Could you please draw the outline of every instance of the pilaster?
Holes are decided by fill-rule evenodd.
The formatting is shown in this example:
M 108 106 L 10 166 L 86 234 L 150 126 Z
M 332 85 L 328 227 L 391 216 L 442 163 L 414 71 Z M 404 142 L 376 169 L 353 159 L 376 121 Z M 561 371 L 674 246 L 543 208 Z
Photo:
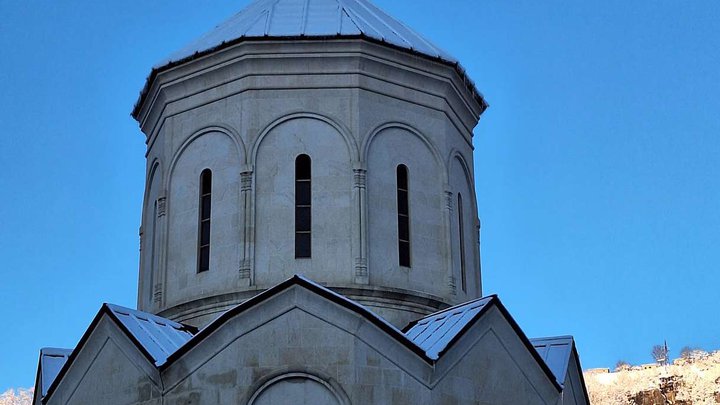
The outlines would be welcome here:
M 360 284 L 369 284 L 369 278 L 367 252 L 367 171 L 365 168 L 357 167 L 353 169 L 353 201 L 354 205 L 353 222 L 353 229 L 354 229 L 352 241 L 353 245 L 352 250 L 354 257 L 354 275 L 355 283 Z
M 454 274 L 454 260 L 452 252 L 452 223 L 453 201 L 453 192 L 449 190 L 449 188 L 446 184 L 446 188 L 443 194 L 443 198 L 444 204 L 443 208 L 444 212 L 443 219 L 443 226 L 445 231 L 444 256 L 446 258 L 447 280 L 447 287 L 450 294 L 453 295 L 457 295 L 457 285 L 456 278 Z
M 254 171 L 247 169 L 240 173 L 241 184 L 240 191 L 241 195 L 239 200 L 243 203 L 242 223 L 240 228 L 242 233 L 241 237 L 242 245 L 242 251 L 239 266 L 239 272 L 240 284 L 243 286 L 249 286 L 253 284 L 253 276 L 252 272 L 253 268 L 254 244 L 254 221 L 255 217 L 254 204 L 254 188 L 253 183 Z

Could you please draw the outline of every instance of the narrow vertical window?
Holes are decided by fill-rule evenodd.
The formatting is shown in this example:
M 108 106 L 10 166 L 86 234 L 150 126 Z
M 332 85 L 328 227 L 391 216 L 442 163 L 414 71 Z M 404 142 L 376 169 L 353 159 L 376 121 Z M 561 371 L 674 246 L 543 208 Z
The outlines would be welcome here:
M 199 222 L 198 237 L 198 272 L 209 271 L 210 253 L 210 237 L 211 213 L 212 173 L 210 169 L 206 169 L 201 172 L 200 179 Z
M 467 291 L 466 269 L 465 256 L 464 226 L 464 217 L 462 195 L 458 193 L 457 205 L 458 217 L 459 246 L 460 261 L 461 281 L 461 287 L 463 292 Z
M 404 165 L 397 166 L 397 201 L 398 223 L 398 241 L 399 265 L 405 267 L 411 267 L 410 254 L 410 234 L 409 213 L 408 190 L 408 168 Z
M 311 158 L 304 154 L 297 157 L 295 163 L 295 258 L 311 258 L 311 225 L 312 221 L 311 214 L 311 203 L 312 199 L 311 190 Z
M 152 303 L 153 293 L 154 275 L 156 258 L 155 249 L 155 244 L 157 229 L 158 203 L 156 198 L 154 203 L 151 233 L 150 238 L 151 247 L 150 250 L 150 257 L 149 284 L 148 290 L 149 292 L 149 299 Z

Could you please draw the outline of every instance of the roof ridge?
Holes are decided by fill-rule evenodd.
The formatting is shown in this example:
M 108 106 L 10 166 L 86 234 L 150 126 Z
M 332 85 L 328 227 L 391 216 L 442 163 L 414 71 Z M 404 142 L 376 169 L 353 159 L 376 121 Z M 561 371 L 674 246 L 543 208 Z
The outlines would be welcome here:
M 485 300 L 490 300 L 497 297 L 497 295 L 493 294 L 488 296 L 478 298 L 443 309 L 427 315 L 417 320 L 416 323 L 418 323 L 424 319 L 441 314 L 445 312 L 451 311 L 455 309 L 463 307 L 470 304 Z
M 347 0 L 336 0 L 340 5 L 356 27 L 362 35 L 367 35 L 366 31 L 355 19 L 361 20 L 364 24 L 375 32 L 381 40 L 385 41 L 386 39 L 382 32 L 378 29 L 371 23 L 357 13 L 351 8 L 347 7 L 343 2 Z
M 406 38 L 394 28 L 385 20 L 377 17 L 378 11 L 386 15 L 393 21 L 404 27 L 407 27 L 398 20 L 376 7 L 371 3 L 365 1 L 359 0 L 351 0 L 356 2 L 359 6 L 363 8 L 367 11 L 374 17 L 376 17 L 378 21 L 392 32 L 399 38 L 408 45 L 409 49 L 416 50 L 411 41 Z M 413 35 L 421 39 L 422 39 L 420 34 Z M 374 6 L 375 10 L 370 9 Z M 413 30 L 408 30 L 412 33 L 413 33 Z
M 336 292 L 301 275 L 295 274 L 290 278 L 268 289 L 225 311 L 181 346 L 167 358 L 161 369 L 172 363 L 185 353 L 201 342 L 210 334 L 234 317 L 248 309 L 260 304 L 264 301 L 271 298 L 275 295 L 294 286 L 300 286 L 326 299 L 333 300 L 337 304 L 354 311 L 390 335 L 403 345 L 415 353 L 426 362 L 433 363 L 433 359 L 429 358 L 425 352 L 399 329 L 366 307 Z
M 555 340 L 566 339 L 570 339 L 574 341 L 574 336 L 572 335 L 560 335 L 558 336 L 551 336 L 543 337 L 531 338 L 527 338 L 531 341 L 546 341 Z

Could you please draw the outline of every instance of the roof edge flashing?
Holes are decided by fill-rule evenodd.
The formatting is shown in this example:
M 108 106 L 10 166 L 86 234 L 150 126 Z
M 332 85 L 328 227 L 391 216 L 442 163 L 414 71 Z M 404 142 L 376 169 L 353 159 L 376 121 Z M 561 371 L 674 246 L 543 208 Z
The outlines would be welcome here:
M 384 46 L 410 55 L 446 65 L 453 68 L 472 97 L 479 107 L 478 117 L 484 113 L 489 106 L 481 92 L 477 88 L 474 81 L 470 78 L 465 69 L 458 61 L 444 59 L 439 56 L 433 56 L 414 50 L 371 37 L 361 33 L 357 35 L 335 35 L 329 36 L 325 35 L 311 36 L 272 36 L 254 37 L 244 36 L 231 41 L 226 41 L 204 51 L 194 53 L 186 57 L 159 65 L 154 66 L 150 72 L 131 112 L 131 116 L 137 121 L 142 123 L 142 113 L 153 85 L 160 74 L 170 70 L 242 43 L 249 42 L 308 40 L 314 41 L 347 40 L 359 39 Z

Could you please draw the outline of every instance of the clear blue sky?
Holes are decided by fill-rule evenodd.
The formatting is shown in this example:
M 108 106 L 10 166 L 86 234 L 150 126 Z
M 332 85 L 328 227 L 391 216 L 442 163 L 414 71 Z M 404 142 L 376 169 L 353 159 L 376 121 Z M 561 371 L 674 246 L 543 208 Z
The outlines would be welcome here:
M 497 293 L 529 336 L 574 334 L 584 367 L 612 366 L 621 358 L 636 364 L 650 361 L 650 347 L 666 338 L 674 356 L 684 344 L 720 350 L 720 31 L 720 2 L 713 0 L 489 1 L 376 0 L 377 4 L 458 57 L 491 104 L 476 130 L 476 177 L 482 229 L 483 276 L 486 293 Z M 73 347 L 103 302 L 135 306 L 138 259 L 138 236 L 144 172 L 144 139 L 129 113 L 152 65 L 243 7 L 248 1 L 154 0 L 100 1 L 0 0 L 0 269 L 0 351 L 0 389 L 32 386 L 40 346 Z

